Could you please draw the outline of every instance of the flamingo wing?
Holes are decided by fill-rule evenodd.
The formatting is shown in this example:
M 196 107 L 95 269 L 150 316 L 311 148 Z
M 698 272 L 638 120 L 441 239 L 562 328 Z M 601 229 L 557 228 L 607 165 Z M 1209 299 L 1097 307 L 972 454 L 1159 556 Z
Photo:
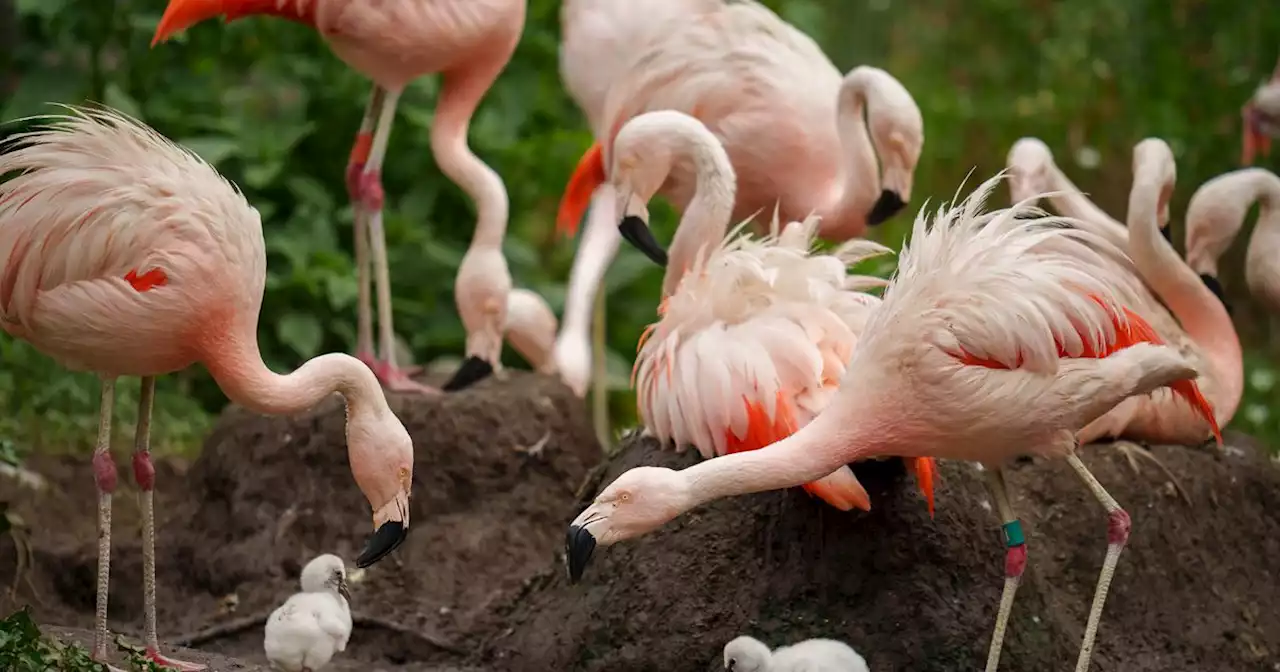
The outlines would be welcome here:
M 157 339 L 181 329 L 189 317 L 211 307 L 209 302 L 221 296 L 256 310 L 265 278 L 265 254 L 258 214 L 211 166 L 141 123 L 114 111 L 71 108 L 71 115 L 59 116 L 42 129 L 14 137 L 0 159 L 0 175 L 17 174 L 0 185 L 0 318 L 7 330 L 28 340 L 73 368 L 103 370 L 99 364 L 116 359 L 123 369 L 139 368 Z

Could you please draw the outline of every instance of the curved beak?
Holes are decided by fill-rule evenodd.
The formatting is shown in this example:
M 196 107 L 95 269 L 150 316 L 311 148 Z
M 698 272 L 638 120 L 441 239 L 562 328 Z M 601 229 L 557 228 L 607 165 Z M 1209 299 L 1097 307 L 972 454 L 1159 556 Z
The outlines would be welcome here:
M 349 603 L 351 602 L 351 599 L 348 586 L 345 577 L 339 581 L 338 590 L 339 594 Z
M 584 525 L 570 524 L 566 536 L 566 554 L 570 584 L 578 583 L 586 567 L 592 558 L 596 545 L 596 539 Z
M 867 225 L 876 226 L 888 220 L 900 212 L 905 207 L 906 202 L 898 192 L 892 190 L 884 189 L 877 200 L 867 217 Z
M 447 383 L 441 389 L 446 392 L 453 392 L 465 389 L 493 374 L 493 366 L 487 361 L 475 355 L 467 358 Z
M 618 226 L 619 232 L 625 240 L 661 267 L 666 267 L 668 263 L 668 256 L 666 251 L 654 238 L 650 229 L 640 217 L 633 215 L 626 215 Z
M 375 563 L 388 555 L 403 543 L 408 533 L 408 529 L 401 521 L 388 521 L 379 527 L 373 536 L 369 539 L 364 550 L 357 559 L 356 563 L 358 568 L 365 568 Z

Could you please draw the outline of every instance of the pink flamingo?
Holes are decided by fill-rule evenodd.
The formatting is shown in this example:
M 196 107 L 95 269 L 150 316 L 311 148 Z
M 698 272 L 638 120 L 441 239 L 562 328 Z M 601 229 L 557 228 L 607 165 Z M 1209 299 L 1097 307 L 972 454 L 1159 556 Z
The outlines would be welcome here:
M 1152 328 L 1125 305 L 1133 298 L 1124 280 L 1112 277 L 1125 258 L 1119 249 L 1092 233 L 1072 228 L 1069 220 L 1041 217 L 1026 203 L 990 214 L 980 208 L 999 180 L 990 179 L 958 206 L 940 212 L 930 227 L 921 213 L 879 309 L 872 313 L 835 397 L 822 413 L 793 434 L 764 449 L 728 455 L 681 470 L 639 466 L 621 474 L 569 526 L 566 541 L 570 580 L 578 581 L 596 545 L 608 545 L 649 532 L 694 507 L 718 498 L 797 486 L 825 476 L 842 465 L 873 457 L 894 455 L 969 460 L 982 463 L 1003 523 L 1007 548 L 1004 588 L 986 668 L 996 670 L 1007 620 L 1026 560 L 1025 538 L 1007 496 L 1000 466 L 1023 452 L 1065 458 L 1108 513 L 1108 546 L 1076 669 L 1086 671 L 1109 583 L 1129 532 L 1130 518 L 1076 456 L 1076 432 L 1126 398 L 1169 386 L 1203 415 L 1207 434 L 1219 435 L 1212 411 L 1195 384 L 1196 370 L 1175 348 L 1163 346 Z M 707 379 L 699 383 L 704 397 L 715 398 L 720 393 Z
M 1270 79 L 1259 86 L 1254 95 L 1242 108 L 1243 133 L 1241 162 L 1244 167 L 1252 165 L 1256 155 L 1269 156 L 1272 138 L 1280 136 L 1280 58 Z
M 1264 302 L 1272 312 L 1280 313 L 1280 265 L 1276 261 L 1280 256 L 1280 177 L 1262 168 L 1249 168 L 1223 174 L 1204 183 L 1193 195 L 1188 205 L 1186 216 L 1186 262 L 1225 305 L 1225 294 L 1218 277 L 1218 260 L 1227 250 L 1239 232 L 1251 207 L 1256 202 L 1261 203 L 1258 220 L 1249 243 L 1245 264 L 1246 282 L 1252 294 Z
M 830 254 L 810 253 L 820 223 L 815 215 L 780 232 L 776 216 L 769 236 L 759 242 L 744 236 L 724 242 L 735 199 L 735 172 L 721 143 L 699 120 L 678 111 L 655 111 L 631 118 L 616 135 L 611 170 L 613 191 L 645 202 L 676 163 L 695 166 L 697 188 L 672 246 L 667 276 L 682 279 L 658 310 L 662 319 L 645 330 L 633 371 L 640 415 L 646 428 L 664 444 L 694 445 L 704 458 L 766 447 L 806 424 L 830 402 L 866 322 L 881 300 L 863 291 L 886 283 L 877 277 L 847 276 L 847 266 L 892 251 L 877 243 L 854 238 Z M 804 489 L 840 510 L 871 508 L 867 493 L 846 465 L 823 478 L 803 485 Z M 931 458 L 908 460 L 933 510 Z M 717 391 L 709 396 L 700 380 Z
M 507 296 L 513 283 L 501 247 L 506 232 L 509 204 L 502 178 L 471 152 L 466 140 L 470 119 L 483 96 L 509 61 L 523 28 L 526 10 L 525 0 L 415 0 L 396 2 L 329 0 L 171 0 L 153 38 L 153 45 L 204 20 L 224 15 L 228 21 L 252 15 L 273 15 L 300 22 L 319 31 L 339 58 L 375 82 L 347 168 L 347 186 L 356 206 L 355 233 L 356 264 L 359 278 L 357 355 L 368 363 L 388 389 L 432 394 L 439 391 L 415 382 L 396 365 L 389 276 L 381 214 L 384 198 L 380 175 L 399 97 L 408 82 L 436 71 L 444 75 L 431 131 L 432 150 L 440 169 L 475 201 L 478 213 L 474 236 L 461 264 L 455 286 L 455 299 L 467 334 L 467 359 L 443 390 L 460 390 L 499 369 Z M 381 359 L 372 358 L 372 322 L 369 296 L 368 249 L 371 237 L 377 282 Z
M 537 371 L 546 375 L 555 375 L 557 371 L 552 352 L 557 326 L 557 320 L 551 308 L 541 296 L 529 289 L 515 288 L 508 294 L 504 334 L 513 347 Z
M 739 221 L 777 205 L 784 220 L 801 220 L 813 212 L 821 216 L 820 236 L 833 240 L 846 240 L 895 215 L 910 197 L 913 174 L 924 140 L 921 112 L 904 86 L 882 69 L 862 65 L 843 77 L 813 40 L 757 2 L 688 1 L 652 3 L 653 17 L 636 19 L 633 3 L 577 0 L 563 9 L 562 77 L 588 118 L 597 141 L 582 158 L 565 191 L 557 221 L 561 231 L 574 232 L 595 192 L 605 181 L 613 137 L 627 120 L 648 110 L 676 109 L 699 119 L 720 139 L 730 157 L 740 183 L 732 216 Z M 557 353 L 563 375 L 574 389 L 585 389 L 586 364 L 590 359 L 590 313 L 604 270 L 618 249 L 616 236 L 594 230 L 618 225 L 608 208 L 593 208 L 586 236 L 574 264 Z M 660 193 L 684 212 L 691 202 L 695 179 L 685 171 L 675 171 L 661 186 Z
M 8 334 L 27 341 L 72 370 L 94 372 L 102 378 L 101 412 L 93 463 L 98 495 L 98 566 L 94 658 L 105 662 L 112 502 L 118 475 L 109 450 L 116 378 L 140 375 L 142 384 L 133 462 L 134 475 L 143 495 L 145 635 L 148 658 L 164 666 L 195 671 L 204 667 L 161 656 L 157 637 L 153 500 L 154 472 L 148 448 L 154 378 L 201 361 L 232 401 L 261 413 L 280 415 L 302 412 L 338 391 L 348 405 L 347 434 L 352 475 L 372 506 L 375 531 L 356 564 L 367 567 L 392 551 L 407 536 L 414 453 L 410 435 L 388 406 L 378 382 L 367 366 L 347 355 L 327 354 L 314 358 L 289 375 L 270 372 L 259 355 L 256 332 L 266 274 L 266 258 L 259 213 L 209 165 L 142 124 L 113 111 L 74 110 L 39 131 L 17 135 L 8 152 L 0 156 L 0 175 L 17 174 L 0 185 L 0 324 Z
M 1048 196 L 1062 214 L 1075 218 L 1079 225 L 1128 252 L 1136 273 L 1117 268 L 1111 277 L 1125 279 L 1137 300 L 1129 306 L 1155 329 L 1162 340 L 1179 349 L 1201 373 L 1198 384 L 1214 411 L 1217 424 L 1225 427 L 1237 410 L 1243 390 L 1243 365 L 1241 348 L 1233 324 L 1223 306 L 1181 258 L 1168 240 L 1169 204 L 1176 177 L 1176 165 L 1169 145 L 1158 139 L 1145 139 L 1133 151 L 1133 180 L 1126 227 L 1111 218 L 1079 192 L 1053 164 L 1048 148 L 1039 140 L 1023 138 L 1010 151 L 1011 193 L 1015 202 L 1038 199 L 1037 192 L 1059 188 L 1066 193 Z M 1167 392 L 1127 399 L 1079 432 L 1081 444 L 1109 438 L 1156 443 L 1194 444 L 1202 442 L 1208 429 L 1201 416 Z M 1134 466 L 1134 455 L 1142 455 L 1167 471 L 1152 454 L 1132 449 L 1127 440 L 1118 443 Z

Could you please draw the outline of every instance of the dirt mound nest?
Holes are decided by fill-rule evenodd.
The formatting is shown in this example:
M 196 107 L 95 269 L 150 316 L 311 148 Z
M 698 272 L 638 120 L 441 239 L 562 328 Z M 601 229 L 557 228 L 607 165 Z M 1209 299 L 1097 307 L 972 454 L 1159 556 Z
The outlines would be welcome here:
M 737 634 L 750 634 L 773 646 L 824 636 L 848 641 L 876 671 L 969 671 L 982 668 L 1001 588 L 1003 555 L 996 517 L 977 467 L 966 463 L 942 464 L 936 520 L 931 520 L 912 480 L 895 461 L 862 465 L 855 469 L 874 500 L 872 512 L 839 513 L 796 489 L 722 500 L 687 514 L 647 537 L 600 550 L 579 586 L 568 586 L 563 567 L 556 567 L 506 614 L 514 633 L 492 643 L 487 660 L 495 669 L 576 671 L 721 670 L 720 648 Z M 1132 672 L 1180 670 L 1273 670 L 1280 657 L 1280 564 L 1280 470 L 1254 450 L 1228 447 L 1223 455 L 1169 447 L 1154 451 L 1183 482 L 1195 507 L 1188 507 L 1149 465 L 1138 478 L 1115 448 L 1096 446 L 1084 450 L 1083 459 L 1133 516 L 1134 526 L 1106 607 L 1093 669 Z M 1014 609 L 1001 670 L 1060 670 L 1073 664 L 1106 544 L 1104 512 L 1065 463 L 1023 460 L 1007 470 L 1011 492 L 1028 534 L 1029 566 Z M 628 468 L 643 464 L 685 468 L 697 458 L 660 451 L 652 440 L 633 440 L 608 468 L 600 487 Z
M 583 404 L 555 379 L 513 371 L 507 381 L 488 380 L 466 391 L 435 398 L 393 396 L 388 400 L 413 437 L 416 451 L 410 535 L 398 551 L 352 579 L 353 606 L 358 628 L 343 659 L 381 663 L 462 661 L 473 649 L 473 640 L 488 636 L 492 608 L 547 566 L 562 542 L 565 515 L 573 509 L 576 490 L 601 454 Z M 163 467 L 157 479 L 159 618 L 161 639 L 197 632 L 211 625 L 264 615 L 296 590 L 301 565 L 318 553 L 333 552 L 353 562 L 371 531 L 371 513 L 350 472 L 344 436 L 344 408 L 337 396 L 310 412 L 289 418 L 266 418 L 238 408 L 227 409 L 185 476 Z M 37 599 L 30 599 L 41 622 L 91 627 L 95 569 L 92 486 L 87 459 L 68 492 L 42 495 L 57 500 L 51 510 L 69 518 L 75 533 L 55 530 L 65 522 L 41 517 L 44 502 L 27 502 L 20 510 L 33 527 L 51 530 L 35 535 Z M 141 631 L 141 559 L 133 483 L 123 478 L 115 516 L 110 623 L 114 630 L 135 634 Z M 255 624 L 218 638 L 202 638 L 213 651 L 261 659 L 261 627 Z M 7 541 L 0 540 L 0 571 L 12 572 Z M 124 475 L 127 456 L 116 454 Z

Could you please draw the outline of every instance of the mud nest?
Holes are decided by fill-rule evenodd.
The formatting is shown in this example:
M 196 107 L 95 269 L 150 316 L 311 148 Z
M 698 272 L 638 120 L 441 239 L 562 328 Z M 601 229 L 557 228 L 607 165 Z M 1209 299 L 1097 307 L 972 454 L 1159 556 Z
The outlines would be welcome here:
M 644 538 L 601 549 L 579 586 L 569 586 L 562 566 L 545 575 L 544 583 L 505 610 L 513 633 L 492 643 L 485 660 L 493 669 L 578 671 L 721 670 L 720 648 L 738 634 L 750 634 L 774 646 L 819 636 L 850 642 L 876 671 L 971 671 L 983 667 L 1002 582 L 1003 552 L 996 518 L 980 473 L 971 463 L 942 464 L 936 519 L 931 520 L 914 483 L 897 460 L 854 467 L 873 499 L 873 511 L 841 513 L 795 489 L 723 500 L 697 509 Z M 1194 505 L 1188 507 L 1156 470 L 1144 463 L 1139 477 L 1114 447 L 1091 446 L 1082 458 L 1133 517 L 1134 527 L 1105 610 L 1092 670 L 1136 672 L 1179 670 L 1273 670 L 1280 657 L 1280 517 L 1280 471 L 1255 449 L 1227 448 L 1224 454 L 1159 446 L 1153 452 L 1179 476 Z M 1105 513 L 1065 463 L 1026 459 L 1008 467 L 1008 483 L 1028 534 L 1029 566 L 1015 606 L 1000 669 L 1033 672 L 1069 668 L 1074 662 L 1106 543 Z M 683 468 L 698 458 L 658 450 L 653 440 L 634 440 L 608 468 L 600 488 L 629 467 L 647 464 Z

